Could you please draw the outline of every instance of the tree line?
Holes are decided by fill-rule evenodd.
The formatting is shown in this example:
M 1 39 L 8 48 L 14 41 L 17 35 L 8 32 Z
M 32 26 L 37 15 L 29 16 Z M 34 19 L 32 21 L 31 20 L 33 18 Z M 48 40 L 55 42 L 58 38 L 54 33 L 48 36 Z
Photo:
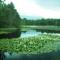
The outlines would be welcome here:
M 16 9 L 15 8 L 13 3 L 12 2 L 9 4 L 3 3 L 6 1 L 4 0 L 0 0 L 0 28 L 13 28 L 11 27 L 15 28 L 19 28 L 20 26 L 20 21 L 21 19 Z
M 16 38 L 16 37 L 20 37 L 21 31 L 20 31 L 20 23 L 21 21 L 20 20 L 22 19 L 20 17 L 16 9 L 15 9 L 14 4 L 12 2 L 10 4 L 7 4 L 5 3 L 5 0 L 0 0 L 0 33 L 1 33 L 1 31 L 6 32 L 7 31 L 7 33 L 5 34 L 5 33 L 0 34 L 0 38 Z M 9 28 L 11 28 L 9 29 Z M 5 30 L 5 29 L 7 29 Z M 13 31 L 13 30 L 15 30 Z M 2 28 L 3 28 L 3 29 Z M 2 30 L 1 29 L 2 29 Z
M 24 25 L 49 25 L 60 26 L 60 19 L 41 19 L 33 20 L 29 20 L 25 18 L 21 20 L 21 24 Z

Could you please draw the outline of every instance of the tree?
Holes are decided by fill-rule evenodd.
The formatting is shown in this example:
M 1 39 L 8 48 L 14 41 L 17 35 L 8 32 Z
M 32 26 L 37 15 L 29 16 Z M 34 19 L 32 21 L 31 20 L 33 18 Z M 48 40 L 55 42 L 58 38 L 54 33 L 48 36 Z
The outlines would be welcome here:
M 11 32 L 7 34 L 0 34 L 0 38 L 5 38 L 3 37 L 7 38 L 5 37 L 10 38 L 15 38 L 20 37 L 20 33 L 21 35 L 20 30 L 20 21 L 21 19 L 16 9 L 15 8 L 13 3 L 8 4 L 8 5 L 3 2 L 6 0 L 0 0 L 0 29 L 3 28 L 8 28 L 6 29 L 11 28 L 15 28 L 17 29 L 13 32 Z M 0 51 L 0 59 L 3 60 L 4 54 L 4 53 L 1 49 Z
M 11 28 L 14 27 L 15 28 L 19 28 L 20 26 L 20 21 L 21 19 L 16 9 L 15 8 L 13 3 L 11 1 L 11 3 L 7 5 L 4 3 L 4 7 L 3 4 L 0 4 L 1 5 L 3 6 L 0 8 L 0 28 L 9 28 L 7 27 Z M 1 1 L 1 3 L 2 3 L 2 2 Z M 9 22 L 9 23 L 8 24 L 8 22 Z
M 6 29 L 11 28 L 15 28 L 15 32 L 16 30 L 17 29 L 20 33 L 20 23 L 21 19 L 16 9 L 15 8 L 13 3 L 12 2 L 9 4 L 8 5 L 4 3 L 2 5 L 2 1 L 0 4 L 1 5 L 0 12 L 0 29 L 3 28 L 8 28 Z M 19 36 L 20 36 L 20 35 L 19 34 Z

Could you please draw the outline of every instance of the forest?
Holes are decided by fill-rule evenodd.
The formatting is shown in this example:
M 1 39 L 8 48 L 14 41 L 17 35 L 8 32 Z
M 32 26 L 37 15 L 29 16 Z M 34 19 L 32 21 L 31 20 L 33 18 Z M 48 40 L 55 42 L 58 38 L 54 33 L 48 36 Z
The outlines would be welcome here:
M 12 2 L 9 4 L 4 3 L 4 1 L 5 0 L 1 1 L 3 0 L 0 0 L 0 28 L 19 28 L 20 21 L 21 19 L 16 9 L 15 8 L 13 3 Z
M 24 25 L 37 25 L 37 26 L 41 25 L 39 26 L 43 25 L 41 26 L 47 25 L 60 26 L 60 19 L 43 19 L 45 18 L 34 20 L 35 19 L 31 20 L 27 19 L 28 18 L 24 18 L 21 20 L 21 24 Z

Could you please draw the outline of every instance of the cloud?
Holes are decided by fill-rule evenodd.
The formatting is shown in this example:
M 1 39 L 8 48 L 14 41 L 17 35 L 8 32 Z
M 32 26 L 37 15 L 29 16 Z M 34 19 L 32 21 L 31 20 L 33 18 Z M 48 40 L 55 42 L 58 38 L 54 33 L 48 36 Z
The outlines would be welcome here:
M 25 16 L 23 15 L 28 16 L 41 16 L 45 18 L 60 18 L 60 11 L 49 9 L 47 9 L 39 5 L 33 0 L 10 0 L 13 1 L 14 4 L 17 10 L 21 16 Z

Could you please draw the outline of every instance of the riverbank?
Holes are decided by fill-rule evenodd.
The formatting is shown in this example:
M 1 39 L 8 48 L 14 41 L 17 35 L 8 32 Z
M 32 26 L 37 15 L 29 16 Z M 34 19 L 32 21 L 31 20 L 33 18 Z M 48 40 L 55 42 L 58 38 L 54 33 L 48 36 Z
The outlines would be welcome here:
M 13 39 L 15 38 L 11 39 L 0 39 L 0 50 L 2 50 L 10 52 L 16 52 L 22 54 L 35 54 L 44 53 L 48 53 L 54 51 L 60 50 L 59 45 L 60 47 L 60 44 L 58 44 L 60 41 L 60 36 L 49 34 L 43 34 L 35 36 L 31 37 L 23 38 L 18 37 L 20 38 L 17 38 Z

